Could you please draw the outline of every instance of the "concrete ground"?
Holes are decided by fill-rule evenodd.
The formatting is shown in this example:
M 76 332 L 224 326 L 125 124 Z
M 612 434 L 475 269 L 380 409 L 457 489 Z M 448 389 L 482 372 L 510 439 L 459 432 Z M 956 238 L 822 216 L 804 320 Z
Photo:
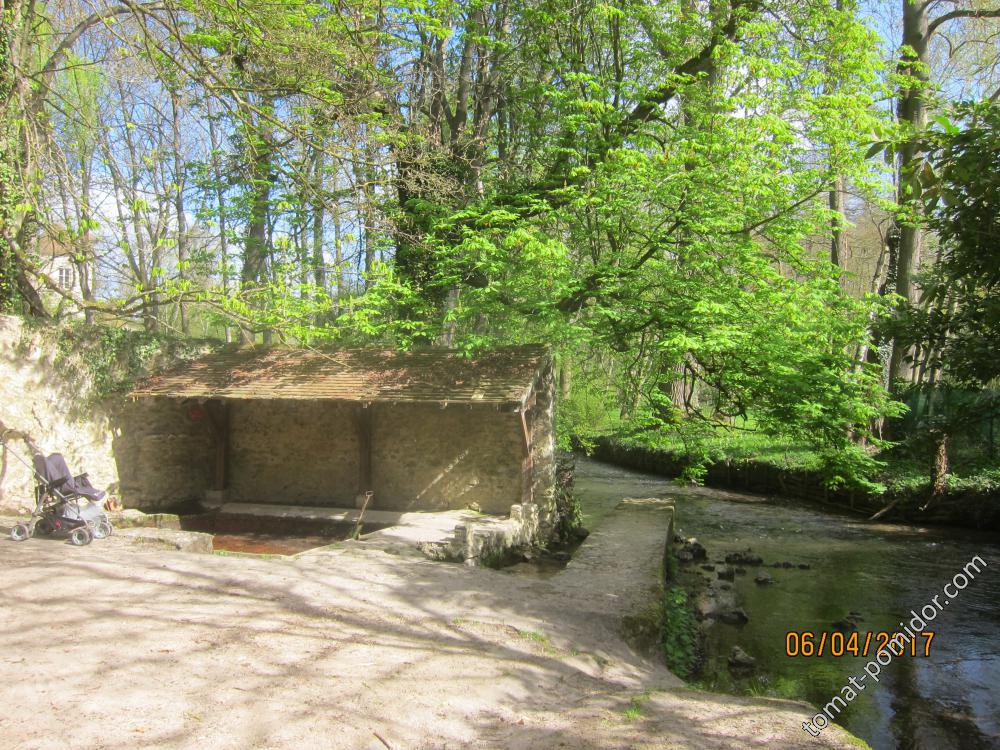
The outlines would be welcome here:
M 0 540 L 0 748 L 297 748 L 404 749 L 488 748 L 530 750 L 557 748 L 851 748 L 850 736 L 833 727 L 814 740 L 799 728 L 812 711 L 791 702 L 721 696 L 689 690 L 660 665 L 631 651 L 619 636 L 622 617 L 648 601 L 663 543 L 662 519 L 643 506 L 623 506 L 606 516 L 564 572 L 546 580 L 425 560 L 408 547 L 372 549 L 357 544 L 292 559 L 266 559 L 194 554 L 140 547 L 122 536 L 75 548 L 58 539 Z

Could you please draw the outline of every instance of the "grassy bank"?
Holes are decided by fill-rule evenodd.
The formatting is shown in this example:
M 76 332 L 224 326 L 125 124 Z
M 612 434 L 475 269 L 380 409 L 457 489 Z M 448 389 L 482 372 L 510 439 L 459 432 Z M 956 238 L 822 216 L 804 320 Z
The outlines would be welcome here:
M 687 440 L 675 433 L 648 436 L 643 439 L 621 437 L 614 439 L 624 446 L 662 451 L 673 456 L 684 465 L 683 477 L 695 479 L 703 473 L 701 467 L 727 462 L 734 463 L 750 461 L 771 466 L 777 469 L 822 472 L 824 468 L 823 458 L 816 451 L 787 439 L 776 438 L 752 432 L 721 430 L 696 441 Z M 919 446 L 899 445 L 875 456 L 884 465 L 872 478 L 873 482 L 883 486 L 886 495 L 900 494 L 929 495 L 931 489 L 930 470 L 932 459 L 930 455 L 922 456 Z M 971 446 L 961 445 L 951 453 L 952 470 L 948 477 L 949 490 L 992 492 L 1000 489 L 1000 454 L 993 459 Z
M 580 442 L 598 460 L 717 487 L 785 496 L 832 505 L 870 515 L 892 504 L 884 519 L 921 523 L 935 523 L 1000 529 L 1000 466 L 981 452 L 961 446 L 955 451 L 945 493 L 931 501 L 930 458 L 922 456 L 920 445 L 899 445 L 876 456 L 881 465 L 865 486 L 849 486 L 832 481 L 821 456 L 805 446 L 751 432 L 720 432 L 691 441 L 676 435 L 646 435 L 640 438 L 604 436 Z

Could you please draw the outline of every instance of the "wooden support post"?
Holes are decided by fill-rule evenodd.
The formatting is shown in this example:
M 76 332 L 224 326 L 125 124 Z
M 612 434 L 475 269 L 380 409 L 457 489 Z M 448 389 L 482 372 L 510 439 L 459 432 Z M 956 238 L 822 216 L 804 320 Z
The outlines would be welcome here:
M 527 419 L 527 409 L 525 408 L 520 411 L 520 416 L 524 439 L 525 457 L 523 463 L 523 470 L 526 480 L 524 484 L 526 489 L 523 493 L 523 500 L 526 502 L 533 502 L 534 479 L 533 475 L 534 471 L 531 433 Z
M 214 400 L 205 405 L 207 412 L 215 446 L 215 455 L 213 489 L 219 491 L 225 491 L 227 482 L 227 464 L 230 430 L 229 405 L 227 401 L 221 400 Z
M 357 492 L 359 496 L 372 489 L 372 407 L 368 404 L 361 404 L 358 408 L 357 422 L 358 426 L 358 441 L 359 451 L 358 474 L 358 485 Z

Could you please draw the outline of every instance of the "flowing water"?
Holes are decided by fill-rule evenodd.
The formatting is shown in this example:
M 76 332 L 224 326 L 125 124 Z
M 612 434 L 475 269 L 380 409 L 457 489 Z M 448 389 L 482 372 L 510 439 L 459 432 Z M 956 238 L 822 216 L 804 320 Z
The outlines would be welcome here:
M 878 683 L 866 677 L 862 689 L 836 720 L 876 749 L 934 750 L 1000 748 L 1000 540 L 997 535 L 965 530 L 868 523 L 854 516 L 839 515 L 777 499 L 699 488 L 680 488 L 669 480 L 578 458 L 575 487 L 583 505 L 586 525 L 593 526 L 624 497 L 674 496 L 679 532 L 702 542 L 708 550 L 708 563 L 719 563 L 727 553 L 751 548 L 764 559 L 764 568 L 749 567 L 732 582 L 740 603 L 750 617 L 746 625 L 711 624 L 706 641 L 706 664 L 698 684 L 712 689 L 794 697 L 821 708 L 842 691 L 851 676 L 860 677 L 873 656 L 787 657 L 786 634 L 790 631 L 834 632 L 833 624 L 856 612 L 862 645 L 866 632 L 896 631 L 936 595 L 943 604 L 942 588 L 978 554 L 987 564 L 925 628 L 934 632 L 928 657 L 899 656 L 880 671 Z M 757 659 L 758 670 L 752 677 L 733 678 L 725 660 L 735 644 Z M 758 585 L 753 578 L 762 571 L 774 576 L 774 585 Z M 777 562 L 792 562 L 793 568 L 770 567 Z

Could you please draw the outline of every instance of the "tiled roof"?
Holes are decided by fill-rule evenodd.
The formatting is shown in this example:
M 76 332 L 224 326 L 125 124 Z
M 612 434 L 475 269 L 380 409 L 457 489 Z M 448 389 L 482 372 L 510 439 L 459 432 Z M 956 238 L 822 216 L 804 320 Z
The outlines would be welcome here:
M 502 405 L 519 405 L 524 403 L 539 373 L 550 358 L 544 345 L 498 348 L 467 358 L 456 350 L 428 349 L 405 352 L 370 349 L 348 349 L 334 350 L 270 348 L 233 350 L 210 354 L 148 379 L 132 391 L 132 396 L 154 396 L 178 398 L 299 399 L 370 402 L 480 403 Z

